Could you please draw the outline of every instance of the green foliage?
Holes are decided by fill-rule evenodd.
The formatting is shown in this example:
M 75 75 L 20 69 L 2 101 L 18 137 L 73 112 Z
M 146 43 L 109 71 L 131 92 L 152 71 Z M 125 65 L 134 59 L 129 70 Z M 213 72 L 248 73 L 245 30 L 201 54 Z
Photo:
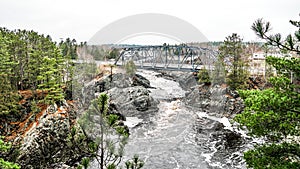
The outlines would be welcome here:
M 37 80 L 44 82 L 38 85 L 38 89 L 44 90 L 47 91 L 47 94 L 45 98 L 44 97 L 44 102 L 48 104 L 52 104 L 57 101 L 62 101 L 64 98 L 63 89 L 62 91 L 61 84 L 61 77 L 57 77 L 57 76 L 61 76 L 59 70 L 60 72 L 60 70 L 56 68 L 57 64 L 57 60 L 54 58 L 43 57 L 43 63 L 40 69 L 41 70 L 41 74 L 37 77 Z
M 89 165 L 90 161 L 90 159 L 88 158 L 83 158 L 81 162 L 81 165 L 85 168 L 83 169 L 87 169 Z
M 64 68 L 65 72 L 64 76 L 63 81 L 64 82 L 66 87 L 66 91 L 73 91 L 72 86 L 74 75 L 74 64 L 72 59 L 78 59 L 78 57 L 77 50 L 78 46 L 75 39 L 71 40 L 69 39 L 71 38 L 67 38 L 64 42 L 63 39 L 59 44 L 58 46 L 61 52 L 62 57 L 64 60 Z M 72 99 L 72 95 L 68 95 L 66 99 Z
M 78 46 L 75 39 L 73 39 L 67 38 L 65 41 L 61 40 L 60 44 L 59 42 L 59 47 L 62 53 L 63 57 L 73 59 L 77 59 L 78 57 L 77 52 L 77 48 Z
M 8 151 L 6 150 L 10 149 L 11 145 L 9 143 L 5 143 L 2 139 L 4 137 L 0 137 L 0 151 Z
M 239 91 L 240 96 L 244 99 L 244 103 L 246 107 L 243 113 L 236 116 L 236 120 L 243 125 L 247 126 L 251 134 L 258 136 L 266 136 L 275 139 L 275 138 L 280 139 L 281 137 L 285 137 L 289 135 L 300 135 L 300 132 L 298 128 L 300 124 L 300 113 L 300 106 L 299 93 L 291 91 L 289 89 L 293 87 L 289 83 L 289 79 L 285 78 L 272 78 L 271 80 L 273 85 L 276 85 L 276 88 L 273 88 L 260 91 L 261 90 L 255 90 Z
M 86 138 L 94 138 L 91 146 L 97 149 L 100 155 L 93 155 L 100 163 L 100 168 L 116 168 L 119 164 L 123 156 L 123 151 L 129 135 L 128 130 L 126 130 L 124 126 L 121 126 L 117 124 L 119 117 L 113 114 L 109 114 L 108 109 L 108 104 L 109 98 L 107 94 L 101 93 L 98 98 L 94 99 L 91 103 L 89 108 L 78 121 L 85 134 L 86 133 L 92 133 L 90 134 L 86 134 Z M 101 118 L 94 118 L 99 117 Z
M 140 169 L 144 166 L 144 162 L 140 159 L 139 159 L 138 155 L 134 155 L 134 157 L 132 159 L 125 162 L 126 169 Z
M 116 123 L 119 118 L 119 116 L 114 114 L 110 114 L 110 116 L 109 114 L 107 118 L 108 124 L 109 126 L 113 126 L 115 123 L 116 125 Z
M 113 49 L 109 52 L 108 59 L 115 59 L 119 56 L 119 52 L 118 49 L 115 48 Z
M 238 35 L 234 33 L 230 36 L 226 37 L 225 41 L 224 42 L 219 48 L 219 53 L 220 51 L 218 58 L 225 66 L 227 74 L 227 81 L 225 81 L 229 84 L 230 88 L 234 90 L 239 89 L 244 89 L 246 88 L 246 84 L 248 77 L 247 65 L 246 61 L 248 60 L 246 55 L 244 51 L 245 47 L 242 43 L 242 40 L 239 35 Z
M 277 73 L 285 77 L 290 78 L 290 81 L 293 82 L 294 80 L 299 81 L 300 79 L 300 59 L 298 58 L 293 57 L 289 58 L 283 57 L 285 58 L 279 58 L 270 56 L 266 58 L 266 62 L 274 67 L 277 71 Z
M 66 69 L 66 58 L 64 58 L 61 52 L 49 36 L 40 35 L 33 31 L 20 30 L 10 31 L 4 28 L 0 28 L 0 43 L 1 47 L 0 54 L 1 61 L 0 66 L 1 72 L 0 76 L 1 82 L 1 89 L 3 86 L 3 90 L 10 91 L 11 93 L 5 93 L 13 104 L 16 105 L 15 93 L 19 90 L 31 90 L 36 94 L 38 89 L 42 90 L 48 96 L 43 101 L 50 104 L 52 103 L 61 101 L 64 97 L 62 89 L 66 82 L 63 79 L 70 69 Z M 38 98 L 33 98 L 37 101 L 38 101 Z M 11 108 L 11 110 L 15 110 L 15 108 Z
M 269 139 L 272 144 L 264 144 L 255 148 L 255 149 L 245 152 L 244 157 L 248 166 L 255 169 L 268 168 L 282 169 L 299 168 L 300 164 L 300 143 L 296 138 L 300 136 L 300 87 L 299 83 L 300 69 L 300 58 L 285 58 L 267 57 L 266 62 L 277 69 L 276 70 L 279 76 L 270 78 L 269 80 L 273 87 L 268 89 L 262 90 L 239 91 L 240 96 L 244 99 L 245 107 L 243 113 L 236 116 L 235 120 L 248 129 L 253 136 L 263 136 Z M 268 44 L 276 46 L 284 50 L 300 53 L 299 46 L 300 38 L 300 28 L 293 38 L 289 35 L 283 43 L 281 40 L 281 34 L 271 35 L 266 35 L 270 29 L 270 23 L 259 19 L 253 24 L 252 28 L 257 34 L 260 37 L 267 40 Z M 300 25 L 296 25 L 299 29 Z
M 0 156 L 0 168 L 5 169 L 20 169 L 20 166 L 17 164 L 10 162 L 6 161 L 2 158 Z M 2 139 L 2 137 L 0 137 L 0 154 L 2 157 L 2 153 L 8 151 L 11 147 L 12 146 L 8 143 L 5 143 Z
M 293 37 L 290 33 L 285 40 L 282 39 L 282 35 L 278 33 L 274 35 L 270 35 L 267 33 L 269 33 L 271 29 L 271 25 L 270 22 L 267 22 L 262 19 L 257 19 L 253 24 L 251 28 L 257 35 L 259 37 L 267 41 L 267 44 L 278 47 L 278 48 L 283 50 L 295 52 L 299 54 L 300 48 L 299 49 L 300 35 L 300 29 L 299 21 L 294 21 L 290 20 L 290 23 L 294 26 L 298 28 L 297 32 L 296 30 Z
M 107 168 L 108 169 L 116 169 L 117 168 L 116 165 L 113 164 L 109 164 Z
M 201 83 L 203 83 L 207 85 L 211 84 L 211 81 L 208 70 L 205 68 L 204 68 L 200 70 L 197 75 L 199 80 L 198 82 Z
M 8 50 L 9 44 L 10 43 L 9 39 L 4 36 L 0 30 L 0 47 L 1 45 L 0 52 L 0 56 L 1 60 L 0 65 L 0 110 L 0 116 L 2 115 L 6 115 L 10 113 L 14 113 L 13 114 L 18 112 L 18 106 L 19 96 L 16 90 L 11 86 L 11 82 L 10 79 L 12 74 L 13 68 L 17 63 L 16 62 L 11 60 L 10 57 Z
M 84 45 L 85 44 L 81 45 L 80 46 L 80 50 L 81 50 L 87 54 L 93 56 L 94 59 L 97 60 L 106 60 L 109 56 L 110 50 L 109 52 L 107 48 L 104 44 L 103 46 L 91 45 L 87 46 L 86 44 Z
M 12 163 L 4 160 L 1 158 L 0 159 L 0 167 L 3 169 L 20 169 L 21 167 L 17 164 Z
M 300 158 L 300 145 L 298 144 L 283 143 L 281 144 L 273 144 L 260 146 L 253 150 L 247 151 L 244 156 L 247 162 L 248 167 L 254 168 L 257 169 L 263 169 L 267 168 L 274 169 L 298 169 L 300 165 L 299 156 Z
M 133 60 L 129 60 L 131 61 L 126 62 L 125 67 L 126 73 L 131 76 L 135 75 L 137 69 L 135 63 L 134 64 Z
M 37 103 L 34 99 L 32 102 L 31 100 L 31 111 L 34 113 L 39 113 L 41 111 L 39 107 L 38 108 Z

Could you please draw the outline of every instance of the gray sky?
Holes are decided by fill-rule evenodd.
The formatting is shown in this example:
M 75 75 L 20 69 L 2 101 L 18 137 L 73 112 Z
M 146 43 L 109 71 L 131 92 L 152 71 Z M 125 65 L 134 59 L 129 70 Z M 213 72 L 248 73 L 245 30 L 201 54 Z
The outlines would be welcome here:
M 285 34 L 292 33 L 296 30 L 288 21 L 291 19 L 300 21 L 300 0 L 204 0 L 147 0 L 149 1 L 141 0 L 0 0 L 0 26 L 10 29 L 30 29 L 44 34 L 48 34 L 55 40 L 68 37 L 74 38 L 78 41 L 87 41 L 99 30 L 110 23 L 127 16 L 145 13 L 158 13 L 172 15 L 184 20 L 192 24 L 196 27 L 211 41 L 223 41 L 225 37 L 233 33 L 237 33 L 242 36 L 245 41 L 255 41 L 259 40 L 250 28 L 253 22 L 260 17 L 271 22 L 274 32 L 279 32 Z

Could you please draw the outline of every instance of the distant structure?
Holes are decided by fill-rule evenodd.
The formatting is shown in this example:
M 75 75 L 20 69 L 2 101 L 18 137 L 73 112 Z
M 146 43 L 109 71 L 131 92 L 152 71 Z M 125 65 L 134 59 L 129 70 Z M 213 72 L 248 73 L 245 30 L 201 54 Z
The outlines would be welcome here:
M 253 75 L 260 75 L 265 77 L 266 72 L 267 70 L 265 69 L 271 69 L 268 71 L 270 71 L 274 74 L 276 74 L 276 70 L 273 68 L 268 68 L 268 66 L 266 63 L 266 58 L 267 56 L 280 57 L 278 58 L 287 57 L 292 57 L 292 55 L 293 54 L 289 53 L 284 54 L 278 51 L 274 51 L 270 53 L 261 51 L 256 51 L 258 52 L 253 53 L 251 57 L 250 58 L 250 66 L 249 64 L 250 70 L 250 74 Z
M 213 69 L 216 58 L 219 52 L 209 49 L 209 48 L 190 46 L 184 44 L 180 45 L 171 45 L 163 44 L 165 45 L 153 46 L 121 46 L 118 48 L 123 48 L 119 56 L 115 61 L 115 65 L 124 65 L 127 61 L 132 60 L 136 66 L 145 69 L 160 69 L 169 70 L 190 71 L 194 72 L 204 67 L 207 69 Z

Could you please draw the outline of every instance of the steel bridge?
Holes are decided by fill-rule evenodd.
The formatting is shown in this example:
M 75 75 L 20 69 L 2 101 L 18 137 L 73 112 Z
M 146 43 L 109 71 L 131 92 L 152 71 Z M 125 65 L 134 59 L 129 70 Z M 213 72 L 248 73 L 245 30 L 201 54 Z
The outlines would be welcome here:
M 197 71 L 204 67 L 207 69 L 213 69 L 214 62 L 216 61 L 216 57 L 218 52 L 208 48 L 199 47 L 184 45 L 163 45 L 159 46 L 127 46 L 118 47 L 122 49 L 119 56 L 115 61 L 114 65 L 124 65 L 128 61 L 132 60 L 138 68 L 147 69 L 161 69 L 168 70 L 191 71 Z

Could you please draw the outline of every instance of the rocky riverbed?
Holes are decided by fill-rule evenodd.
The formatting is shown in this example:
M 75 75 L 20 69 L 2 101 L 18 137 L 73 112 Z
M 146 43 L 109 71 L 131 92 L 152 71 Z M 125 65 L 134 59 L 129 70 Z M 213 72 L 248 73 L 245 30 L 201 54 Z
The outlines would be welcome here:
M 104 92 L 109 94 L 111 111 L 121 116 L 124 124 L 128 126 L 130 131 L 130 138 L 128 143 L 125 148 L 125 156 L 124 160 L 131 158 L 134 154 L 138 154 L 141 159 L 145 161 L 145 168 L 149 169 L 156 168 L 172 169 L 177 168 L 246 168 L 242 159 L 242 152 L 251 147 L 254 140 L 245 135 L 245 132 L 238 129 L 229 122 L 235 115 L 243 110 L 242 100 L 238 96 L 236 92 L 230 90 L 224 85 L 207 86 L 198 84 L 193 73 L 169 72 L 157 72 L 145 70 L 140 70 L 135 76 L 131 76 L 121 73 L 116 73 L 111 76 L 105 76 L 96 79 L 86 85 L 84 91 L 86 94 L 84 99 L 89 100 Z M 73 109 L 67 102 L 61 106 L 56 106 L 48 107 L 41 116 L 39 116 L 37 122 L 24 135 L 20 150 L 19 160 L 23 165 L 33 169 L 37 162 L 43 163 L 43 168 L 58 168 L 76 165 L 76 161 L 72 155 L 72 150 L 65 150 L 64 142 L 71 128 L 74 124 L 77 113 Z M 91 168 L 97 168 L 96 162 L 92 162 Z
M 243 108 L 242 100 L 238 97 L 237 93 L 230 90 L 224 86 L 206 86 L 198 85 L 193 74 L 175 72 L 167 73 L 163 72 L 141 71 L 139 74 L 150 80 L 150 85 L 156 89 L 149 89 L 153 98 L 159 100 L 159 111 L 151 116 L 150 120 L 141 120 L 139 125 L 130 129 L 132 133 L 130 140 L 126 148 L 127 157 L 129 157 L 135 154 L 139 154 L 141 158 L 145 160 L 145 168 L 204 168 L 246 168 L 242 159 L 242 154 L 244 150 L 250 147 L 253 140 L 246 136 L 243 131 L 240 131 L 231 124 L 230 120 L 235 114 L 240 112 Z

